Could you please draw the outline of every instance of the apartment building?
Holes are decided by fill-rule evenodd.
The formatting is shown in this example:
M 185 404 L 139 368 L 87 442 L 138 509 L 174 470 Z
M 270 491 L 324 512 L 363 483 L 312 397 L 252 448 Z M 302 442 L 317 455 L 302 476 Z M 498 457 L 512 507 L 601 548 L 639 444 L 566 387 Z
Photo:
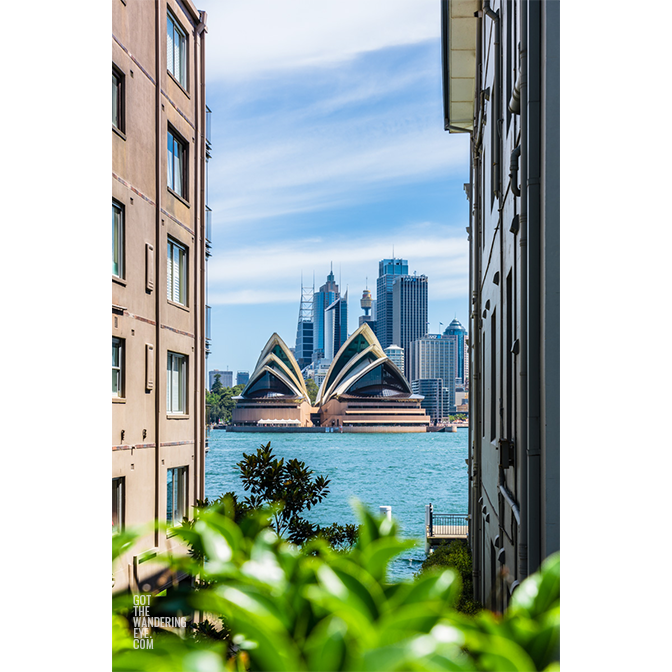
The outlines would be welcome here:
M 209 349 L 208 318 L 206 303 L 206 260 L 209 255 L 209 210 L 207 206 L 208 112 L 205 102 L 205 49 L 206 17 L 190 0 L 162 0 L 138 2 L 112 0 L 112 16 L 112 474 L 113 528 L 135 527 L 156 520 L 177 524 L 204 492 L 206 354 Z M 168 578 L 159 574 L 151 559 L 176 543 L 163 531 L 150 532 L 114 568 L 114 589 L 159 590 Z
M 468 345 L 469 427 L 469 537 L 473 553 L 475 596 L 492 609 L 503 611 L 518 583 L 538 568 L 545 557 L 559 549 L 559 155 L 559 3 L 534 0 L 442 0 L 442 32 L 444 128 L 451 133 L 470 133 L 471 159 L 470 183 L 465 186 L 470 204 L 470 323 Z

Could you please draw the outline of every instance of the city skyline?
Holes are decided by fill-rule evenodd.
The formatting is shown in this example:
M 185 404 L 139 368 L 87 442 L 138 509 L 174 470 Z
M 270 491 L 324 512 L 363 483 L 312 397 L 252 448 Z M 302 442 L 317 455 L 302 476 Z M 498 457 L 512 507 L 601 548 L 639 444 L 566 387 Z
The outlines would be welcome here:
M 357 300 L 368 286 L 375 300 L 379 260 L 394 256 L 409 259 L 409 272 L 427 275 L 430 283 L 428 319 L 432 331 L 456 318 L 468 324 L 468 244 L 466 231 L 469 209 L 463 186 L 469 179 L 468 138 L 450 142 L 441 127 L 441 74 L 439 2 L 428 0 L 419 3 L 391 2 L 349 3 L 313 8 L 304 3 L 286 2 L 281 12 L 273 3 L 247 4 L 201 3 L 208 14 L 208 29 L 219 38 L 210 43 L 207 72 L 207 103 L 212 112 L 212 142 L 222 150 L 211 159 L 209 180 L 213 253 L 209 263 L 208 302 L 212 309 L 212 343 L 208 367 L 251 370 L 269 336 L 276 331 L 287 343 L 295 344 L 302 283 L 320 286 L 331 265 L 341 292 Z M 348 334 L 356 331 L 361 311 L 352 303 L 348 317 Z M 297 24 L 295 17 L 307 13 L 305 23 Z
M 213 326 L 212 338 L 213 342 L 212 351 L 208 358 L 208 368 L 237 371 L 253 369 L 261 351 L 271 333 L 277 333 L 294 348 L 296 342 L 297 318 L 301 302 L 301 283 L 300 281 L 294 301 L 281 302 L 282 310 L 273 310 L 278 316 L 277 320 L 265 322 L 266 327 L 262 328 L 256 333 L 249 333 L 240 341 L 238 350 L 230 349 L 224 352 L 218 345 L 218 336 L 221 332 Z M 444 331 L 447 324 L 456 319 L 463 324 L 468 324 L 467 295 L 462 300 L 458 299 L 453 301 L 432 300 L 432 292 L 431 277 L 429 281 L 428 298 L 428 324 L 427 333 Z M 359 318 L 365 314 L 359 304 L 361 292 L 368 287 L 355 288 L 344 281 L 343 295 L 346 291 L 352 292 L 347 317 L 348 322 L 347 333 L 352 334 L 360 326 Z M 373 301 L 377 301 L 375 282 L 377 278 L 368 276 L 368 286 Z M 249 304 L 248 308 L 268 309 L 268 304 Z M 259 342 L 259 350 L 254 350 L 249 344 Z M 418 269 L 417 275 L 427 275 Z M 444 307 L 446 315 L 439 309 Z M 307 286 L 304 278 L 303 287 Z

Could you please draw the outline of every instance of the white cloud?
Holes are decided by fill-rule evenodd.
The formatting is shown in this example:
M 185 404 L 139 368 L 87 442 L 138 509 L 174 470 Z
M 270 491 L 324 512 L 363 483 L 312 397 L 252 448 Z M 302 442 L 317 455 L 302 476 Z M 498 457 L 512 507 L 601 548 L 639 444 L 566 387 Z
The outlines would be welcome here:
M 311 284 L 314 271 L 316 288 L 323 284 L 331 264 L 343 293 L 348 285 L 354 296 L 364 289 L 367 277 L 369 287 L 374 293 L 379 260 L 391 256 L 390 241 L 394 241 L 396 255 L 409 260 L 409 271 L 429 276 L 431 299 L 452 298 L 465 295 L 467 291 L 468 257 L 466 238 L 457 236 L 449 227 L 426 223 L 392 231 L 387 239 L 363 236 L 327 241 L 317 238 L 293 241 L 289 243 L 272 243 L 229 249 L 223 257 L 214 257 L 209 263 L 209 300 L 211 305 L 277 303 L 298 303 L 302 272 L 305 285 Z
M 235 78 L 309 66 L 325 66 L 342 62 L 362 53 L 392 46 L 412 44 L 438 37 L 440 30 L 440 3 L 435 0 L 227 0 L 204 0 L 198 5 L 207 11 L 208 35 L 207 39 L 208 65 L 208 79 Z
M 275 137 L 262 131 L 243 144 L 222 148 L 223 159 L 213 158 L 211 170 L 211 206 L 215 213 L 215 222 L 235 223 L 290 213 L 303 212 L 360 201 L 362 193 L 378 186 L 411 182 L 439 175 L 447 176 L 458 169 L 466 173 L 468 150 L 466 138 L 448 138 L 437 121 L 435 129 L 423 119 L 397 119 L 391 115 L 329 124 L 329 133 L 319 133 L 317 124 L 298 128 L 285 136 Z

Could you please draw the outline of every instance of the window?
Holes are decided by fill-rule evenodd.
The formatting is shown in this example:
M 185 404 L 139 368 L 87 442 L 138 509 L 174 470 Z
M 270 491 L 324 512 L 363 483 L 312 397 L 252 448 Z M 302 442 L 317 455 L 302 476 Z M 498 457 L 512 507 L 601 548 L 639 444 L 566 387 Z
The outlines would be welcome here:
M 186 514 L 187 490 L 187 481 L 188 467 L 184 466 L 183 467 L 171 468 L 167 469 L 167 500 L 166 519 L 167 523 L 175 525 L 181 524 L 183 519 Z
M 167 19 L 167 67 L 168 71 L 179 83 L 185 89 L 187 88 L 186 67 L 186 34 L 179 25 L 176 20 L 170 12 L 168 12 Z
M 185 199 L 187 198 L 187 154 L 186 143 L 169 127 L 167 135 L 167 187 L 176 194 Z
M 113 67 L 112 72 L 112 125 L 122 132 L 124 131 L 124 76 L 117 69 Z
M 123 340 L 118 338 L 113 337 L 112 342 L 112 397 L 123 397 Z
M 167 298 L 171 301 L 186 306 L 187 304 L 187 250 L 184 246 L 169 238 L 167 244 Z
M 186 356 L 170 352 L 168 352 L 167 359 L 167 382 L 166 386 L 167 394 L 167 414 L 182 414 L 186 413 Z
M 123 264 L 123 257 L 124 211 L 123 206 L 113 200 L 112 205 L 112 275 L 119 278 L 123 278 L 124 271 Z
M 112 527 L 114 533 L 123 531 L 124 527 L 124 495 L 125 479 L 123 478 L 112 478 Z

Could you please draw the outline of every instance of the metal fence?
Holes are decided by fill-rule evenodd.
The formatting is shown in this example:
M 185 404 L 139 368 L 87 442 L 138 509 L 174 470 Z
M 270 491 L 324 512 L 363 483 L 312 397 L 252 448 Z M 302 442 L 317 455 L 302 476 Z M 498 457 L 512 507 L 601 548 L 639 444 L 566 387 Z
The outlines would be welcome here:
M 429 536 L 462 536 L 467 534 L 468 526 L 468 519 L 466 514 L 447 514 L 435 513 L 430 508 L 428 530 Z

